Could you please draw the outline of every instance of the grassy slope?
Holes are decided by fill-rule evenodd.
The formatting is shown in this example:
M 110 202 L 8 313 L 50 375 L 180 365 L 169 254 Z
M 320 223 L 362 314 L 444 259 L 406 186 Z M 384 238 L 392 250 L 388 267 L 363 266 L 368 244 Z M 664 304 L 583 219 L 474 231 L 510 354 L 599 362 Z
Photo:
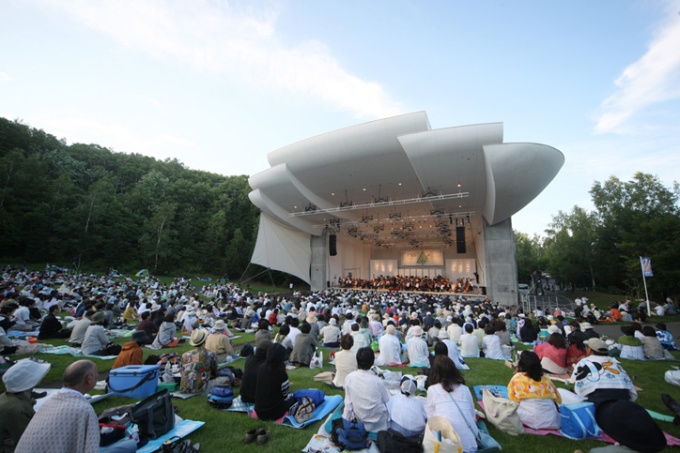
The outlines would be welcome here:
M 264 423 L 251 419 L 243 414 L 215 410 L 208 405 L 204 397 L 199 396 L 188 400 L 173 400 L 181 416 L 188 419 L 205 421 L 206 425 L 189 437 L 195 442 L 201 442 L 201 451 L 214 452 L 234 450 L 246 452 L 300 452 L 319 427 L 319 423 L 303 430 L 281 427 L 269 422 Z M 639 362 L 623 360 L 624 367 L 644 391 L 640 393 L 639 402 L 647 408 L 667 414 L 668 410 L 662 404 L 659 395 L 664 392 L 677 395 L 678 391 L 663 380 L 663 373 L 670 368 L 670 363 L 660 362 Z M 490 426 L 490 432 L 503 446 L 505 451 L 529 453 L 556 452 L 571 452 L 577 448 L 587 451 L 590 447 L 603 446 L 600 442 L 577 441 L 551 436 L 508 436 Z M 500 362 L 481 359 L 469 359 L 471 370 L 464 372 L 468 385 L 508 383 L 512 372 Z M 313 376 L 320 371 L 301 368 L 289 372 L 293 389 L 319 386 L 328 394 L 342 394 L 342 392 L 313 382 Z M 59 381 L 65 367 L 75 359 L 71 357 L 39 354 L 38 357 L 53 363 L 53 368 L 43 382 L 52 383 Z M 265 446 L 242 444 L 242 438 L 250 428 L 265 426 L 272 432 L 270 440 Z M 129 404 L 132 400 L 122 397 L 111 397 L 94 406 L 97 412 L 116 405 Z M 680 428 L 670 423 L 659 422 L 664 430 L 680 438 Z M 108 370 L 112 362 L 95 360 L 101 371 Z M 242 344 L 253 340 L 253 335 L 245 335 L 234 342 Z M 416 371 L 408 368 L 390 368 L 395 371 L 410 373 Z M 183 345 L 177 351 L 182 352 L 191 348 L 187 345 Z M 234 364 L 238 367 L 243 367 L 243 359 Z M 156 351 L 145 350 L 145 356 Z M 323 370 L 331 370 L 332 366 L 326 365 Z M 59 340 L 54 340 L 53 344 L 60 344 Z

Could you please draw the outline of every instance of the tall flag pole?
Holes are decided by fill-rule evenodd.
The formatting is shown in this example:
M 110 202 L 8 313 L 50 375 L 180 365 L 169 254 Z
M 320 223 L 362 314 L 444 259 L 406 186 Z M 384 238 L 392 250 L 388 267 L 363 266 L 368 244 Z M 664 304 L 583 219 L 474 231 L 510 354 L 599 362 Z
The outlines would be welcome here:
M 651 312 L 650 305 L 646 283 L 646 277 L 652 277 L 653 275 L 651 264 L 651 257 L 639 257 L 640 259 L 644 287 L 645 291 L 646 301 L 648 316 L 651 316 Z

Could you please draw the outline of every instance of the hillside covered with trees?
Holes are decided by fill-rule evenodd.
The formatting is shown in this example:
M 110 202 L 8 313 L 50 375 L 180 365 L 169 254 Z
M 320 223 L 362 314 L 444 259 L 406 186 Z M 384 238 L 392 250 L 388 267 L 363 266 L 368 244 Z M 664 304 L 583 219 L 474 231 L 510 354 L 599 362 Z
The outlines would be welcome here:
M 143 268 L 159 273 L 209 272 L 216 275 L 228 274 L 234 278 L 239 278 L 249 262 L 257 233 L 258 210 L 249 202 L 247 176 L 225 176 L 189 169 L 175 159 L 162 161 L 142 155 L 118 153 L 94 144 L 67 144 L 51 135 L 18 122 L 0 118 L 0 249 L 0 255 L 5 261 L 52 262 L 73 268 L 103 269 L 124 267 L 128 270 Z

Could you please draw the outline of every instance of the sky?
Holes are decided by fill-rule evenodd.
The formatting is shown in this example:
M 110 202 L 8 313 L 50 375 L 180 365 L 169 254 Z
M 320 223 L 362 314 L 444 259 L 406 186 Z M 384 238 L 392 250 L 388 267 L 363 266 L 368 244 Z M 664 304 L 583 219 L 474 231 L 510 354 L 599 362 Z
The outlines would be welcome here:
M 178 160 L 190 168 L 228 175 L 252 175 L 268 168 L 268 152 L 325 132 L 403 113 L 426 110 L 433 129 L 489 122 L 504 122 L 504 142 L 536 142 L 553 146 L 565 154 L 565 165 L 551 184 L 532 202 L 513 217 L 513 229 L 532 235 L 542 234 L 559 211 L 570 212 L 575 205 L 592 210 L 589 189 L 612 176 L 629 181 L 637 171 L 654 174 L 670 188 L 680 169 L 680 0 L 514 0 L 455 1 L 451 0 L 238 1 L 214 0 L 3 0 L 0 4 L 0 116 L 41 129 L 69 143 L 94 143 L 115 151 Z

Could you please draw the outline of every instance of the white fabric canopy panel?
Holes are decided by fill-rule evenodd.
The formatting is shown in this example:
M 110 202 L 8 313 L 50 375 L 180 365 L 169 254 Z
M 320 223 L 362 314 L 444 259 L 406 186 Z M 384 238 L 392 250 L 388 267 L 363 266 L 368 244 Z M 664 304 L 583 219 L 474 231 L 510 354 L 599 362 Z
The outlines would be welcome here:
M 302 232 L 279 223 L 263 211 L 260 216 L 258 235 L 251 262 L 272 269 L 288 273 L 310 283 L 311 248 L 310 241 L 310 234 Z

